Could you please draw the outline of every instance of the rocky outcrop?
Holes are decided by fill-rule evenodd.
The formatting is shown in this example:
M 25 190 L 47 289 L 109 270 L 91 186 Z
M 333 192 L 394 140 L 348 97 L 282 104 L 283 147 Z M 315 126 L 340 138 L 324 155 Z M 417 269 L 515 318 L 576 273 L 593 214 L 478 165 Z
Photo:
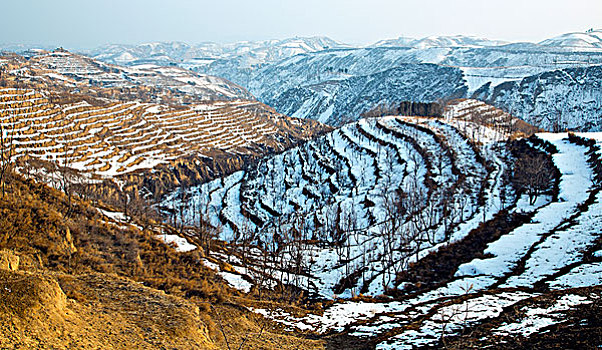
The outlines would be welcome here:
M 17 255 L 13 252 L 9 250 L 3 249 L 5 250 L 0 250 L 0 270 L 16 271 L 19 267 L 20 259 L 18 255 Z

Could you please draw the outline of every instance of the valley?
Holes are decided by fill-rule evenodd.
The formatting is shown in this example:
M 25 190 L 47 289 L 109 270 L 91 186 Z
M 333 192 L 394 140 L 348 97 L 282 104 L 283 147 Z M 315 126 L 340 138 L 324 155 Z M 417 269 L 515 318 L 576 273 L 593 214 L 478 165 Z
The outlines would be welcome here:
M 390 39 L 357 48 L 322 36 L 226 44 L 167 42 L 132 45 L 106 45 L 80 53 L 32 48 L 0 54 L 0 320 L 0 347 L 87 348 L 327 349 L 528 348 L 595 348 L 602 344 L 599 316 L 602 291 L 602 160 L 601 31 L 591 30 L 584 33 L 569 33 L 535 43 L 514 43 L 463 36 Z

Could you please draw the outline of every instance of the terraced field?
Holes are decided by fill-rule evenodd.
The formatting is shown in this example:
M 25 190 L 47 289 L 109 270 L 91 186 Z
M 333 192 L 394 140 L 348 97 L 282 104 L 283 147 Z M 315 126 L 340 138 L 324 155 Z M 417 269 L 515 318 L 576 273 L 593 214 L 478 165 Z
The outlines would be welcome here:
M 518 195 L 508 180 L 515 168 L 516 154 L 511 153 L 511 142 L 495 142 L 495 137 L 480 137 L 481 146 L 475 145 L 473 127 L 469 118 L 448 117 L 441 119 L 394 117 L 360 120 L 289 151 L 265 160 L 245 171 L 172 195 L 163 205 L 181 213 L 180 219 L 193 226 L 202 207 L 212 225 L 221 228 L 222 237 L 251 251 L 239 258 L 214 255 L 215 260 L 228 260 L 246 284 L 246 290 L 260 290 L 276 282 L 296 286 L 321 299 L 385 294 L 387 299 L 339 300 L 321 312 L 298 317 L 283 309 L 253 309 L 291 329 L 333 335 L 350 348 L 394 349 L 453 345 L 459 348 L 497 345 L 500 339 L 511 346 L 524 345 L 544 333 L 541 343 L 558 341 L 548 329 L 575 335 L 572 341 L 582 341 L 583 319 L 577 319 L 580 313 L 593 313 L 600 297 L 602 233 L 600 134 L 580 134 L 583 138 L 561 134 L 540 134 L 518 144 L 550 157 L 557 172 L 554 188 L 531 204 L 526 195 Z M 484 135 L 495 135 L 498 131 L 489 128 Z
M 211 224 L 222 229 L 222 238 L 236 242 L 242 241 L 266 246 L 276 241 L 274 249 L 295 256 L 288 243 L 299 240 L 321 242 L 317 245 L 307 244 L 303 247 L 305 258 L 302 266 L 309 276 L 305 283 L 316 296 L 329 297 L 334 293 L 348 296 L 359 293 L 379 294 L 394 286 L 396 276 L 411 263 L 439 244 L 460 239 L 470 227 L 476 226 L 483 217 L 488 218 L 500 204 L 501 175 L 507 168 L 500 159 L 502 152 L 493 146 L 479 150 L 462 134 L 450 125 L 434 119 L 392 118 L 362 120 L 339 129 L 323 137 L 263 161 L 246 171 L 190 189 L 185 196 L 176 192 L 163 203 L 174 211 L 182 212 L 181 218 L 193 225 L 198 207 L 207 208 Z M 181 211 L 178 207 L 182 197 L 188 198 Z M 290 230 L 295 230 L 297 237 L 291 237 Z M 392 221 L 391 214 L 399 213 Z
M 48 161 L 102 177 L 111 177 L 153 167 L 191 156 L 210 159 L 216 152 L 234 155 L 247 155 L 260 154 L 269 150 L 282 150 L 290 144 L 308 138 L 322 127 L 314 123 L 316 130 L 306 129 L 308 123 L 279 115 L 265 105 L 252 101 L 213 102 L 186 107 L 174 107 L 149 103 L 133 102 L 113 102 L 89 104 L 86 100 L 68 104 L 57 104 L 50 101 L 51 94 L 43 90 L 0 88 L 0 117 L 4 130 L 14 149 L 14 160 L 28 156 Z
M 470 99 L 456 99 L 448 102 L 445 107 L 444 114 L 446 121 L 460 130 L 474 142 L 479 143 L 483 142 L 504 141 L 508 138 L 529 135 L 542 130 L 531 125 L 518 118 L 514 118 L 511 114 L 493 106 L 478 100 Z
M 106 64 L 87 57 L 71 53 L 62 49 L 58 49 L 50 52 L 38 50 L 24 53 L 24 56 L 13 55 L 0 56 L 0 68 L 3 72 L 4 79 L 22 84 L 49 86 L 72 93 L 80 93 L 90 96 L 98 96 L 112 98 L 119 96 L 131 99 L 136 98 L 145 102 L 193 103 L 200 101 L 231 100 L 241 99 L 254 100 L 253 96 L 243 88 L 225 79 L 213 76 L 203 75 L 177 67 L 166 67 L 151 65 L 144 65 L 133 67 L 124 67 Z M 103 94 L 102 89 L 107 89 L 111 91 Z

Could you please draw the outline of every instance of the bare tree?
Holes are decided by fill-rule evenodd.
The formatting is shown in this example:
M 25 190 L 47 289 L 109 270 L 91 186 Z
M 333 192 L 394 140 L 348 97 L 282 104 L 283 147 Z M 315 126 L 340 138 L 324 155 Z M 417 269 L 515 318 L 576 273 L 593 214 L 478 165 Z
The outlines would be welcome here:
M 12 128 L 8 129 L 4 126 L 4 123 L 0 123 L 0 185 L 3 197 L 5 194 L 5 189 L 6 179 L 8 174 L 10 170 L 13 165 L 14 149 L 14 123 L 11 123 Z M 13 119 L 10 117 L 9 121 Z
M 549 188 L 554 178 L 554 172 L 545 155 L 538 153 L 533 154 L 523 153 L 517 159 L 514 168 L 514 184 L 519 193 L 526 193 L 529 197 L 529 201 L 530 205 L 535 204 L 539 195 L 546 192 Z
M 60 190 L 67 196 L 68 206 L 67 217 L 71 214 L 75 183 L 78 176 L 76 171 L 72 168 L 72 164 L 75 154 L 75 149 L 71 146 L 70 141 L 65 139 L 63 143 L 62 152 L 62 158 L 56 158 L 55 168 L 58 173 L 58 182 Z

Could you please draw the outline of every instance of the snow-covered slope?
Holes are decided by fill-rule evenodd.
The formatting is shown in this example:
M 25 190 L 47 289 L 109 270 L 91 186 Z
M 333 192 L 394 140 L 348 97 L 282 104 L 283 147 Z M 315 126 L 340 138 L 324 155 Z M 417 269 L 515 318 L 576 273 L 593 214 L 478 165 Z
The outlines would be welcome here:
M 217 61 L 226 60 L 234 60 L 241 64 L 240 68 L 250 68 L 273 62 L 299 54 L 307 53 L 349 46 L 325 37 L 308 37 L 306 38 L 292 38 L 281 40 L 247 41 L 224 44 L 208 42 L 194 45 L 178 42 L 164 42 L 148 43 L 137 45 L 119 45 L 115 44 L 97 48 L 86 53 L 96 59 L 111 63 L 128 65 L 147 64 L 176 64 L 180 66 L 197 70 Z
M 504 83 L 496 86 L 485 85 L 472 96 L 506 110 L 532 124 L 548 130 L 559 131 L 567 129 L 589 131 L 602 130 L 602 66 L 591 66 L 591 67 L 556 70 L 527 77 L 522 80 Z
M 476 101 L 461 102 L 445 120 L 388 117 L 351 123 L 317 140 L 264 161 L 250 169 L 187 191 L 187 195 L 175 194 L 164 204 L 187 211 L 186 218 L 194 224 L 194 206 L 208 207 L 212 224 L 223 226 L 223 237 L 247 247 L 253 243 L 266 250 L 250 249 L 243 267 L 240 259 L 233 264 L 253 281 L 252 289 L 270 287 L 262 276 L 266 273 L 278 280 L 335 301 L 322 312 L 296 316 L 281 308 L 261 308 L 252 310 L 282 324 L 287 329 L 329 333 L 334 332 L 379 349 L 410 349 L 423 346 L 436 348 L 453 343 L 465 349 L 463 334 L 469 334 L 470 343 L 525 345 L 532 336 L 562 324 L 570 332 L 587 332 L 590 320 L 578 312 L 600 299 L 602 276 L 600 257 L 602 217 L 600 134 L 581 134 L 582 139 L 565 134 L 542 134 L 517 144 L 545 155 L 557 171 L 552 193 L 531 205 L 506 187 L 507 176 L 512 176 L 513 160 L 503 143 L 476 148 L 450 124 Z M 380 299 L 339 300 L 362 293 L 374 295 L 385 292 L 390 296 Z M 455 266 L 447 277 L 430 278 L 426 277 L 450 266 Z M 450 190 L 453 203 L 445 207 L 445 194 Z M 401 202 L 390 201 L 396 193 L 404 194 Z M 392 217 L 392 203 L 402 214 Z M 189 202 L 178 202 L 182 196 Z
M 198 187 L 175 192 L 164 201 L 164 206 L 183 214 L 180 218 L 186 225 L 197 225 L 199 207 L 204 209 L 212 226 L 221 227 L 221 237 L 234 243 L 253 244 L 278 253 L 285 263 L 301 256 L 303 275 L 288 276 L 300 287 L 325 298 L 335 293 L 347 296 L 361 292 L 377 295 L 396 285 L 396 275 L 412 261 L 436 245 L 460 239 L 483 218 L 489 218 L 500 205 L 500 190 L 506 186 L 501 177 L 508 169 L 502 160 L 503 152 L 491 145 L 480 151 L 457 129 L 441 120 L 387 117 L 379 119 L 365 119 L 347 125 L 325 136 L 260 162 L 248 169 Z M 287 274 L 277 261 L 273 261 L 273 269 Z M 470 128 L 471 122 L 466 122 L 465 127 Z M 398 215 L 392 222 L 391 215 Z
M 602 30 L 590 30 L 584 33 L 579 32 L 575 33 L 568 33 L 540 42 L 539 45 L 550 47 L 557 47 L 575 50 L 602 50 Z

